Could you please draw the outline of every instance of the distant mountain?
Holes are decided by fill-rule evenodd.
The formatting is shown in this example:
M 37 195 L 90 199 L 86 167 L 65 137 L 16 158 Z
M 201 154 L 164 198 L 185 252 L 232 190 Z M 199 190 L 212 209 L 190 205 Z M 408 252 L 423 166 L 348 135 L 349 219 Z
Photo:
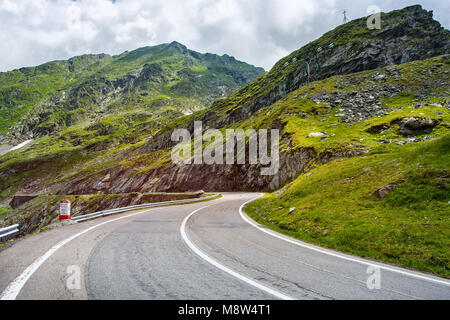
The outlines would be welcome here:
M 54 61 L 36 67 L 24 68 L 0 74 L 0 143 L 14 144 L 24 140 L 50 134 L 84 120 L 94 120 L 109 114 L 117 114 L 124 111 L 139 110 L 139 117 L 151 117 L 166 107 L 179 114 L 188 113 L 204 108 L 218 98 L 226 96 L 264 73 L 263 69 L 252 66 L 227 55 L 202 54 L 188 49 L 180 43 L 173 43 L 141 48 L 112 57 L 106 54 L 78 56 L 65 61 Z

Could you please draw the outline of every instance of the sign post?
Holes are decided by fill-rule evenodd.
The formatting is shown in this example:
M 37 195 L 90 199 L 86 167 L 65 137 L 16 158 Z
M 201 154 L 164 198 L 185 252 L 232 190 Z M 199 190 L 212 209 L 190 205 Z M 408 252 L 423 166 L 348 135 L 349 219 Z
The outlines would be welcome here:
M 71 206 L 71 202 L 68 200 L 61 200 L 60 203 L 60 211 L 59 220 L 71 220 L 71 212 L 70 214 Z

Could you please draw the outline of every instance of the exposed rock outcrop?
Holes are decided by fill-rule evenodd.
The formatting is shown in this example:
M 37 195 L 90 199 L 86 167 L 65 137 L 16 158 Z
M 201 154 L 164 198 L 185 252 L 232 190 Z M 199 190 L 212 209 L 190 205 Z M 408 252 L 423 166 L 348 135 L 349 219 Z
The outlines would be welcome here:
M 110 187 L 103 190 L 109 193 L 143 192 L 166 191 L 193 191 L 201 189 L 208 191 L 224 191 L 237 190 L 258 191 L 265 190 L 269 191 L 278 189 L 286 183 L 294 179 L 304 170 L 307 163 L 316 157 L 316 153 L 313 148 L 301 148 L 291 153 L 281 153 L 280 158 L 280 171 L 275 176 L 261 176 L 261 165 L 185 165 L 179 166 L 175 164 L 151 170 L 145 174 L 136 175 L 134 169 L 123 170 L 114 168 L 108 171 L 110 177 Z M 63 194 L 90 194 L 98 191 L 97 187 L 102 183 L 101 179 L 86 178 L 69 183 L 58 193 Z
M 434 127 L 435 127 L 439 124 L 439 120 L 432 119 L 429 117 L 423 118 L 416 117 L 407 118 L 403 119 L 400 128 L 399 132 L 403 135 L 408 136 L 414 136 L 420 133 L 430 133 Z

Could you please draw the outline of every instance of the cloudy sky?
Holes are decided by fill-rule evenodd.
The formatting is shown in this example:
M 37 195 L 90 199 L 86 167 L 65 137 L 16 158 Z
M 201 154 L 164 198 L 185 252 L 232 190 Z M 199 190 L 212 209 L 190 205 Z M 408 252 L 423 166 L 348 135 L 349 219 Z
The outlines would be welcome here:
M 384 12 L 415 4 L 419 1 L 393 0 L 114 0 L 0 0 L 0 71 L 5 71 L 20 67 L 37 65 L 51 60 L 66 59 L 76 55 L 88 53 L 104 53 L 115 54 L 145 46 L 169 42 L 176 40 L 197 51 L 232 55 L 239 59 L 269 70 L 276 61 L 341 23 L 343 19 L 342 10 L 346 10 L 350 20 L 367 15 L 367 8 L 371 5 L 378 5 Z M 428 10 L 434 10 L 435 17 L 446 28 L 450 28 L 450 1 L 442 0 L 421 0 L 422 6 Z

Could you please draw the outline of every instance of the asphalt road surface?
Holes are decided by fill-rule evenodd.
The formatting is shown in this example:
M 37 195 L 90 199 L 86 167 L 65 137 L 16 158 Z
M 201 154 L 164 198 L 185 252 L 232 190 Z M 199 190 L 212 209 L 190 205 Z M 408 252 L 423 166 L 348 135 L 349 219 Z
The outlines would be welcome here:
M 28 237 L 15 243 L 10 247 L 0 252 L 0 299 L 217 299 L 221 300 L 236 299 L 256 300 L 275 299 L 450 299 L 450 281 L 437 277 L 328 250 L 283 236 L 255 223 L 240 210 L 244 204 L 260 196 L 252 193 L 225 193 L 222 198 L 207 202 L 135 211 L 54 229 Z

